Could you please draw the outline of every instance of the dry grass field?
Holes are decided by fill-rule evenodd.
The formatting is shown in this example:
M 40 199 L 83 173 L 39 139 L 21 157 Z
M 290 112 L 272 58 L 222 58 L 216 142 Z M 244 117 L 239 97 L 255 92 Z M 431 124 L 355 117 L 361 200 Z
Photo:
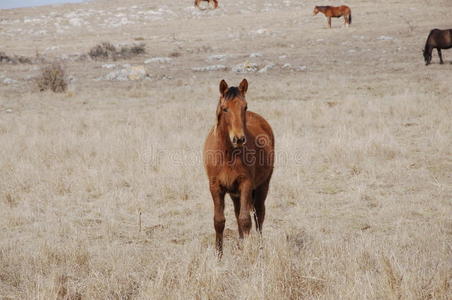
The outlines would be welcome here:
M 325 17 L 310 15 L 315 4 L 340 5 L 341 1 L 283 0 L 220 0 L 220 9 L 196 11 L 191 0 L 95 0 L 86 3 L 0 11 L 0 52 L 34 58 L 32 64 L 0 64 L 0 299 L 452 299 L 452 50 L 442 51 L 446 64 L 440 65 L 435 51 L 432 65 L 425 67 L 421 51 L 431 28 L 451 28 L 451 0 L 346 0 L 354 15 L 351 28 L 343 28 L 341 20 L 333 19 L 333 28 L 328 30 Z M 249 80 L 248 108 L 263 115 L 273 127 L 276 138 L 277 162 L 267 201 L 267 215 L 262 239 L 255 233 L 240 243 L 231 200 L 227 199 L 224 257 L 218 262 L 214 249 L 213 206 L 201 160 L 201 152 L 206 134 L 214 123 L 219 81 L 223 79 L 236 86 L 243 77 Z M 146 54 L 122 60 L 93 60 L 79 56 L 103 41 L 118 44 L 146 43 Z M 35 79 L 46 64 L 52 60 L 60 61 L 66 72 L 69 85 L 65 93 L 39 92 Z M 110 80 L 109 73 L 131 67 L 144 68 L 148 75 L 143 80 Z

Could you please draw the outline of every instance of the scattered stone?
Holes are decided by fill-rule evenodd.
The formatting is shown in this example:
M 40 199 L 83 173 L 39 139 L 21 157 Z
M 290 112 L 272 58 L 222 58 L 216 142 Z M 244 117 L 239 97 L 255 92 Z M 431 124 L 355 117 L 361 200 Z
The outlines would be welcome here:
M 253 33 L 260 34 L 264 34 L 268 32 L 268 30 L 263 28 L 257 30 Z
M 154 62 L 159 63 L 168 63 L 172 61 L 172 58 L 166 57 L 153 57 L 155 58 L 151 58 L 144 61 L 145 64 L 156 63 Z
M 248 56 L 251 58 L 262 57 L 263 55 L 261 53 L 257 52 L 256 53 L 252 53 Z
M 254 63 L 250 63 L 246 62 L 247 63 L 242 63 L 234 66 L 233 68 L 232 66 L 232 71 L 238 73 L 248 73 L 257 72 L 258 70 L 258 65 Z
M 130 70 L 128 77 L 129 80 L 141 80 L 147 77 L 147 73 L 144 66 L 133 66 Z
M 13 84 L 18 82 L 19 81 L 9 78 L 5 78 L 3 81 L 4 84 Z
M 102 68 L 111 69 L 116 67 L 116 64 L 104 64 L 103 63 Z
M 227 67 L 224 65 L 218 64 L 220 65 L 214 65 L 202 67 L 196 67 L 192 68 L 193 71 L 198 72 L 218 71 L 223 71 L 227 70 Z
M 101 79 L 112 81 L 121 81 L 134 80 L 132 81 L 142 80 L 149 76 L 146 71 L 144 66 L 126 66 L 121 69 L 113 71 L 109 73 Z
M 78 27 L 82 26 L 84 23 L 84 21 L 82 19 L 78 18 L 70 18 L 72 19 L 68 19 L 70 20 L 68 21 L 70 25 Z
M 389 36 L 385 36 L 383 35 L 379 37 L 378 36 L 377 40 L 394 40 L 394 38 Z
M 292 66 L 291 64 L 287 63 L 283 65 L 282 68 L 283 69 L 295 71 L 304 71 L 308 68 L 305 66 Z
M 216 60 L 222 61 L 226 59 L 227 55 L 223 54 L 218 54 L 216 55 L 210 55 L 208 58 L 209 61 Z
M 264 73 L 274 68 L 275 64 L 271 63 L 272 64 L 269 64 L 265 66 L 258 71 L 258 73 Z

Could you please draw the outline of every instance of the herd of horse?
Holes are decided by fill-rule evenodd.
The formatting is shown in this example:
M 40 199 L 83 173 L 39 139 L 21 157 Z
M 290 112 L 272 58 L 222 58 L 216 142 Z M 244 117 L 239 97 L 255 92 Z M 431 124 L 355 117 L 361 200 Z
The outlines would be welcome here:
M 238 232 L 241 239 L 250 232 L 252 225 L 251 214 L 254 218 L 256 230 L 261 234 L 265 215 L 265 203 L 274 166 L 274 137 L 271 126 L 262 116 L 247 110 L 246 93 L 248 89 L 248 81 L 244 78 L 238 87 L 230 86 L 222 79 L 219 86 L 220 96 L 216 111 L 216 123 L 207 136 L 204 147 L 203 155 L 204 165 L 208 178 L 210 191 L 214 206 L 214 226 L 216 234 L 216 249 L 219 256 L 223 254 L 223 233 L 225 226 L 225 195 L 229 194 L 232 200 L 238 225 Z M 433 29 L 428 36 L 423 53 L 426 65 L 431 63 L 433 49 L 437 49 L 441 64 L 443 64 L 441 49 L 447 49 L 452 47 L 452 29 L 446 30 Z M 329 26 L 331 29 L 331 18 L 344 17 L 344 22 L 347 27 L 352 23 L 351 9 L 346 6 L 333 7 L 329 6 L 315 6 L 313 14 L 323 13 L 327 17 Z M 214 8 L 218 7 L 218 0 L 195 0 L 195 6 L 199 7 L 201 1 L 213 2 Z

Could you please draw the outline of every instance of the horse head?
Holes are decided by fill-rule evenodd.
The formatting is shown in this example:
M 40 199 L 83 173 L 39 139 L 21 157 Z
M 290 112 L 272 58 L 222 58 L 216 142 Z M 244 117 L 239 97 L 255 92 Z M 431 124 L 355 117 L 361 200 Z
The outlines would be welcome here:
M 432 56 L 431 51 L 426 50 L 428 49 L 424 49 L 423 52 L 423 54 L 426 65 L 429 65 L 432 59 Z
M 231 143 L 234 148 L 243 146 L 246 142 L 246 117 L 247 103 L 245 97 L 249 83 L 244 78 L 238 87 L 229 87 L 225 80 L 221 81 L 219 86 L 220 96 L 219 102 L 217 108 L 217 127 L 219 127 L 226 131 Z
M 313 16 L 317 15 L 320 11 L 318 7 L 319 6 L 315 6 L 313 12 Z

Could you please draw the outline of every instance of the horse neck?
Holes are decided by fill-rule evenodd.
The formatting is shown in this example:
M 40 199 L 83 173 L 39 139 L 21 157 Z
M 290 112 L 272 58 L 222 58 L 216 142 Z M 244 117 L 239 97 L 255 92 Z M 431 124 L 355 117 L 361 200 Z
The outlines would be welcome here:
M 434 31 L 431 31 L 426 41 L 424 49 L 424 53 L 431 53 L 431 52 L 433 48 L 431 45 L 430 45 L 433 32 Z
M 317 7 L 320 12 L 325 13 L 328 7 L 329 6 L 319 6 Z

